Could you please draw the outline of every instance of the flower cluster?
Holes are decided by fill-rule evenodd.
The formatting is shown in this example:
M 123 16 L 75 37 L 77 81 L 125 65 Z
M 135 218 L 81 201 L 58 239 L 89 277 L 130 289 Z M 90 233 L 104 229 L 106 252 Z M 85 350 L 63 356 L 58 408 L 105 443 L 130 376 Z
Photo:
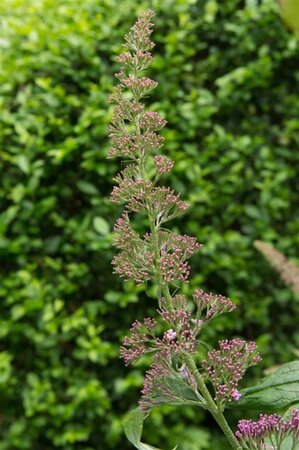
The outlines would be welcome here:
M 124 213 L 116 222 L 114 229 L 114 244 L 121 252 L 115 256 L 112 261 L 114 268 L 114 272 L 127 280 L 134 280 L 137 284 L 141 284 L 146 281 L 151 279 L 155 272 L 154 257 L 153 253 L 147 242 L 139 236 L 139 234 L 132 229 L 128 214 Z
M 152 32 L 153 28 L 153 24 L 151 21 L 154 16 L 154 12 L 151 10 L 149 10 L 144 12 L 133 26 L 128 34 L 125 35 L 125 41 L 128 48 L 130 48 L 136 52 L 146 52 L 152 49 L 155 45 L 150 39 Z
M 162 187 L 155 187 L 152 181 L 140 177 L 133 165 L 131 165 L 118 174 L 115 178 L 116 183 L 111 194 L 111 201 L 118 203 L 126 203 L 126 210 L 133 212 L 138 212 L 146 210 L 156 218 L 157 225 L 164 223 L 185 212 L 189 205 L 185 202 L 180 200 L 180 196 L 175 194 L 170 188 Z
M 236 306 L 231 300 L 221 295 L 216 295 L 211 293 L 207 293 L 200 289 L 196 289 L 193 294 L 193 299 L 196 305 L 197 311 L 196 316 L 196 320 L 198 324 L 200 329 L 211 319 L 223 313 L 230 312 L 234 310 Z
M 109 150 L 108 157 L 128 157 L 134 160 L 144 157 L 147 154 L 162 147 L 164 140 L 161 136 L 152 131 L 146 131 L 144 134 L 140 135 L 135 132 L 128 132 L 126 128 L 123 128 L 122 133 L 114 125 L 110 127 L 110 134 L 109 134 L 112 146 Z
M 174 164 L 172 160 L 168 158 L 161 155 L 158 155 L 154 157 L 154 159 L 156 170 L 159 175 L 162 175 L 168 173 L 172 170 Z
M 138 51 L 134 54 L 128 51 L 123 53 L 117 57 L 117 61 L 123 64 L 124 64 L 130 69 L 135 72 L 143 71 L 144 70 L 151 64 L 152 60 L 152 56 L 150 52 L 148 52 Z
M 147 345 L 151 340 L 155 338 L 156 321 L 151 318 L 145 318 L 142 323 L 136 320 L 130 329 L 130 336 L 126 336 L 124 340 L 123 345 L 120 349 L 120 355 L 124 360 L 126 365 L 128 365 L 135 361 L 141 356 L 145 354 L 146 352 L 151 350 Z
M 132 247 L 132 251 L 128 250 L 124 251 L 117 255 L 113 258 L 112 263 L 114 267 L 114 273 L 118 275 L 126 280 L 133 280 L 139 285 L 151 279 L 154 268 L 153 264 L 154 264 L 153 256 L 151 252 L 147 252 L 142 245 L 137 247 L 137 245 Z
M 171 300 L 173 307 L 170 311 L 166 301 L 163 297 L 160 302 L 160 308 L 158 312 L 162 319 L 163 325 L 166 329 L 160 338 L 156 332 L 156 321 L 150 318 L 146 318 L 143 322 L 135 321 L 130 330 L 130 335 L 124 339 L 123 345 L 121 348 L 121 355 L 127 365 L 135 361 L 147 351 L 155 351 L 156 354 L 167 354 L 170 359 L 174 359 L 183 352 L 193 352 L 196 347 L 196 342 L 193 331 L 193 326 L 191 318 L 191 314 L 187 309 L 188 304 L 186 298 L 181 295 L 175 295 Z
M 197 394 L 197 387 L 194 378 L 188 369 L 184 364 L 179 367 L 180 355 L 184 352 L 194 352 L 196 343 L 191 326 L 192 324 L 190 320 L 191 314 L 186 311 L 186 299 L 182 296 L 177 295 L 172 303 L 178 307 L 170 312 L 164 308 L 165 304 L 165 299 L 161 299 L 161 309 L 158 311 L 167 329 L 162 335 L 162 337 L 158 337 L 156 331 L 156 322 L 150 318 L 146 318 L 143 322 L 135 321 L 130 330 L 130 335 L 126 337 L 120 350 L 120 355 L 124 360 L 126 365 L 133 363 L 143 355 L 150 352 L 154 353 L 151 366 L 146 373 L 140 404 L 142 410 L 145 414 L 152 408 L 166 402 L 178 402 L 184 400 L 176 387 L 179 383 Z M 184 305 L 183 309 L 180 307 Z
M 156 220 L 156 225 L 159 226 L 175 218 L 179 215 L 184 213 L 188 209 L 189 205 L 184 201 L 180 200 L 180 195 L 174 193 L 174 191 L 167 187 L 157 187 L 152 191 L 150 199 L 149 213 L 155 216 Z
M 157 86 L 157 82 L 138 74 L 148 67 L 152 60 L 152 56 L 149 51 L 154 45 L 150 40 L 150 36 L 152 32 L 152 26 L 151 19 L 154 15 L 152 11 L 147 11 L 140 18 L 126 36 L 126 46 L 129 49 L 118 57 L 118 61 L 124 65 L 116 76 L 121 83 L 115 88 L 114 92 L 108 99 L 115 104 L 112 121 L 110 127 L 110 135 L 112 145 L 108 153 L 108 158 L 119 157 L 130 158 L 135 161 L 149 153 L 160 148 L 163 144 L 163 138 L 155 133 L 155 130 L 159 130 L 165 125 L 166 121 L 155 112 L 143 112 L 144 108 L 144 104 L 140 103 L 140 99 L 147 95 L 149 92 Z M 130 130 L 130 125 L 134 125 L 135 131 Z M 130 96 L 124 95 L 124 91 L 128 91 Z
M 116 248 L 123 250 L 127 250 L 131 249 L 131 243 L 134 242 L 138 245 L 140 238 L 138 234 L 132 229 L 129 218 L 128 214 L 124 213 L 121 217 L 118 218 L 115 224 L 114 229 L 114 233 L 113 242 Z
M 286 440 L 289 439 L 287 448 L 296 450 L 299 446 L 299 410 L 294 409 L 289 420 L 283 420 L 280 416 L 275 414 L 271 415 L 260 415 L 259 421 L 247 420 L 240 420 L 238 424 L 238 429 L 236 435 L 243 449 L 250 450 L 254 450 L 259 449 L 263 450 L 280 449 L 283 444 L 286 444 Z
M 136 116 L 140 115 L 144 108 L 143 104 L 138 102 L 125 99 L 118 104 L 114 106 L 112 121 L 113 127 L 111 127 L 110 132 L 117 135 L 121 125 L 124 127 L 127 123 L 133 121 Z
M 183 281 L 187 281 L 190 273 L 190 267 L 186 260 L 203 246 L 196 241 L 196 238 L 185 235 L 178 235 L 174 233 L 163 231 L 159 231 L 160 251 L 160 266 L 162 273 L 163 280 L 166 284 L 176 280 Z
M 170 328 L 164 333 L 162 341 L 158 343 L 158 347 L 163 347 L 166 342 L 167 348 L 174 355 L 185 351 L 192 352 L 196 349 L 196 340 L 192 328 L 191 313 L 185 309 L 174 307 L 170 312 L 165 303 L 164 297 L 161 301 L 161 307 L 158 311 L 165 323 L 167 323 Z M 178 299 L 174 299 L 174 305 L 177 300 Z
M 220 404 L 224 404 L 228 401 L 235 400 L 239 400 L 240 395 L 237 389 L 239 381 L 241 380 L 247 368 L 258 363 L 261 359 L 256 350 L 256 344 L 253 342 L 247 342 L 241 339 L 235 339 L 231 340 L 223 340 L 219 342 L 220 350 L 213 350 L 209 352 L 206 360 L 201 361 L 207 375 L 213 386 L 215 391 L 215 400 Z
M 131 212 L 139 212 L 145 209 L 147 205 L 147 198 L 151 195 L 153 187 L 152 183 L 148 180 L 141 179 L 134 179 L 124 178 L 119 181 L 119 186 L 114 186 L 113 190 L 111 194 L 111 201 L 115 203 L 126 203 L 126 209 Z
M 180 371 L 176 370 L 172 367 L 172 361 L 170 353 L 166 350 L 160 352 L 155 355 L 150 369 L 146 373 L 143 388 L 141 392 L 140 408 L 145 415 L 148 414 L 151 409 L 166 403 L 170 404 L 172 403 L 177 404 L 183 401 L 186 402 L 186 400 L 180 396 L 179 390 L 174 387 L 180 384 L 185 384 L 185 380 L 187 380 Z
M 167 122 L 159 114 L 155 112 L 150 111 L 144 113 L 140 120 L 140 128 L 149 131 L 154 131 L 159 130 L 165 126 Z
M 115 267 L 115 272 L 127 279 L 132 279 L 139 284 L 147 280 L 162 280 L 164 284 L 182 280 L 186 281 L 190 271 L 190 267 L 186 260 L 202 247 L 195 238 L 185 235 L 181 236 L 167 231 L 159 231 L 158 236 L 160 251 L 159 257 L 155 259 L 155 236 L 151 233 L 146 233 L 142 239 L 138 233 L 133 230 L 131 226 L 129 217 L 126 211 L 116 222 L 114 229 L 114 245 L 120 250 L 119 254 L 115 256 L 112 262 Z
M 152 90 L 157 87 L 157 82 L 154 81 L 147 77 L 137 77 L 133 75 L 129 75 L 128 78 L 123 70 L 115 76 L 121 81 L 121 85 L 129 89 L 133 93 L 134 98 L 138 100 L 145 96 Z

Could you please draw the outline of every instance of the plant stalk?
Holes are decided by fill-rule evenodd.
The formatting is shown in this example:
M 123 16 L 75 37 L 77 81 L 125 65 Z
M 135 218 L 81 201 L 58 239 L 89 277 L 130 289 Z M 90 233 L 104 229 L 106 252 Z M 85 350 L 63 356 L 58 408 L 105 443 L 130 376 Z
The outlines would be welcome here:
M 184 354 L 185 361 L 190 371 L 194 377 L 198 385 L 199 390 L 206 402 L 207 408 L 210 412 L 222 430 L 232 448 L 236 450 L 243 450 L 227 422 L 225 417 L 222 412 L 217 406 L 212 397 L 200 373 L 199 372 L 191 355 L 185 352 Z

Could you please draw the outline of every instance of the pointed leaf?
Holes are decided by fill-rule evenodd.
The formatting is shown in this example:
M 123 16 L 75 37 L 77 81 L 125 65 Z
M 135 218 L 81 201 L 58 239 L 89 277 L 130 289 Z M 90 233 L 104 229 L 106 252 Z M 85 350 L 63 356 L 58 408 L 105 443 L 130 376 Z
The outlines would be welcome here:
M 101 217 L 94 217 L 93 222 L 94 229 L 99 233 L 105 236 L 106 235 L 109 233 L 110 229 L 109 225 L 107 221 Z
M 28 174 L 30 170 L 30 165 L 28 157 L 26 155 L 20 154 L 15 157 L 15 161 L 19 168 L 26 174 Z
M 242 397 L 240 401 L 233 403 L 229 406 L 234 407 L 267 411 L 276 411 L 288 408 L 292 405 L 299 402 L 299 361 L 293 361 L 282 366 L 272 374 L 264 378 L 258 385 L 245 389 L 241 391 Z
M 143 427 L 143 416 L 138 407 L 127 414 L 123 422 L 123 426 L 126 436 L 131 443 L 139 450 L 161 450 L 156 447 L 151 446 L 147 444 L 145 444 L 140 441 L 142 433 Z M 176 450 L 176 446 L 173 450 Z

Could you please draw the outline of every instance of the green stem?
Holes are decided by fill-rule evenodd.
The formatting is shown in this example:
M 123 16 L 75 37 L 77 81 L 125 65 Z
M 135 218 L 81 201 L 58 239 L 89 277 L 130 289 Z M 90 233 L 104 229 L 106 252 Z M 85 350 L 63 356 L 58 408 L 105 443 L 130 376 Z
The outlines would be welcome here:
M 167 307 L 169 311 L 173 310 L 172 298 L 170 293 L 168 284 L 161 286 L 161 290 L 163 294 Z
M 185 352 L 184 354 L 185 361 L 190 371 L 194 377 L 198 385 L 199 390 L 206 402 L 207 408 L 210 412 L 222 430 L 232 448 L 236 450 L 242 450 L 237 440 L 225 418 L 221 410 L 217 406 L 212 397 L 200 373 L 199 372 L 191 355 Z

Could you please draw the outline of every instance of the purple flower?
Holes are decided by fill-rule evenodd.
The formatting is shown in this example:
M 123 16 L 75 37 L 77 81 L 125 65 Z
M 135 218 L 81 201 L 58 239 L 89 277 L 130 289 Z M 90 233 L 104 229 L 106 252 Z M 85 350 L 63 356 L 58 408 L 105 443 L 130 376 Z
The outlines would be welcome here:
M 235 388 L 234 388 L 231 393 L 231 398 L 236 401 L 240 400 L 240 399 L 242 396 L 242 394 Z
M 257 363 L 261 359 L 256 350 L 256 344 L 253 342 L 247 342 L 241 339 L 234 339 L 232 340 L 223 340 L 219 342 L 220 349 L 208 352 L 207 359 L 201 362 L 204 368 L 207 376 L 213 385 L 215 392 L 215 399 L 219 404 L 224 404 L 228 401 L 235 400 L 239 400 L 240 395 L 237 389 L 239 381 L 241 380 L 247 368 Z
M 155 333 L 156 321 L 151 318 L 145 318 L 143 322 L 136 320 L 132 325 L 130 331 L 130 335 L 125 337 L 123 344 L 120 349 L 120 355 L 124 360 L 126 365 L 132 364 L 134 362 L 147 352 L 151 350 L 150 346 L 151 342 L 155 340 Z
M 287 438 L 291 437 L 292 441 L 289 448 L 295 449 L 298 448 L 299 442 L 299 410 L 294 409 L 289 420 L 285 420 L 280 416 L 276 414 L 270 415 L 260 415 L 259 420 L 256 421 L 252 420 L 240 420 L 238 424 L 238 431 L 236 432 L 236 436 L 243 447 L 249 450 L 262 449 L 271 449 L 270 441 L 275 446 L 271 448 L 279 449 Z
M 169 329 L 165 334 L 164 336 L 166 340 L 170 342 L 174 340 L 176 338 L 177 334 L 173 329 Z
M 216 316 L 226 312 L 230 312 L 234 310 L 236 306 L 231 300 L 221 295 L 217 295 L 205 292 L 201 289 L 196 289 L 193 294 L 193 299 L 197 307 L 198 315 L 206 322 Z

